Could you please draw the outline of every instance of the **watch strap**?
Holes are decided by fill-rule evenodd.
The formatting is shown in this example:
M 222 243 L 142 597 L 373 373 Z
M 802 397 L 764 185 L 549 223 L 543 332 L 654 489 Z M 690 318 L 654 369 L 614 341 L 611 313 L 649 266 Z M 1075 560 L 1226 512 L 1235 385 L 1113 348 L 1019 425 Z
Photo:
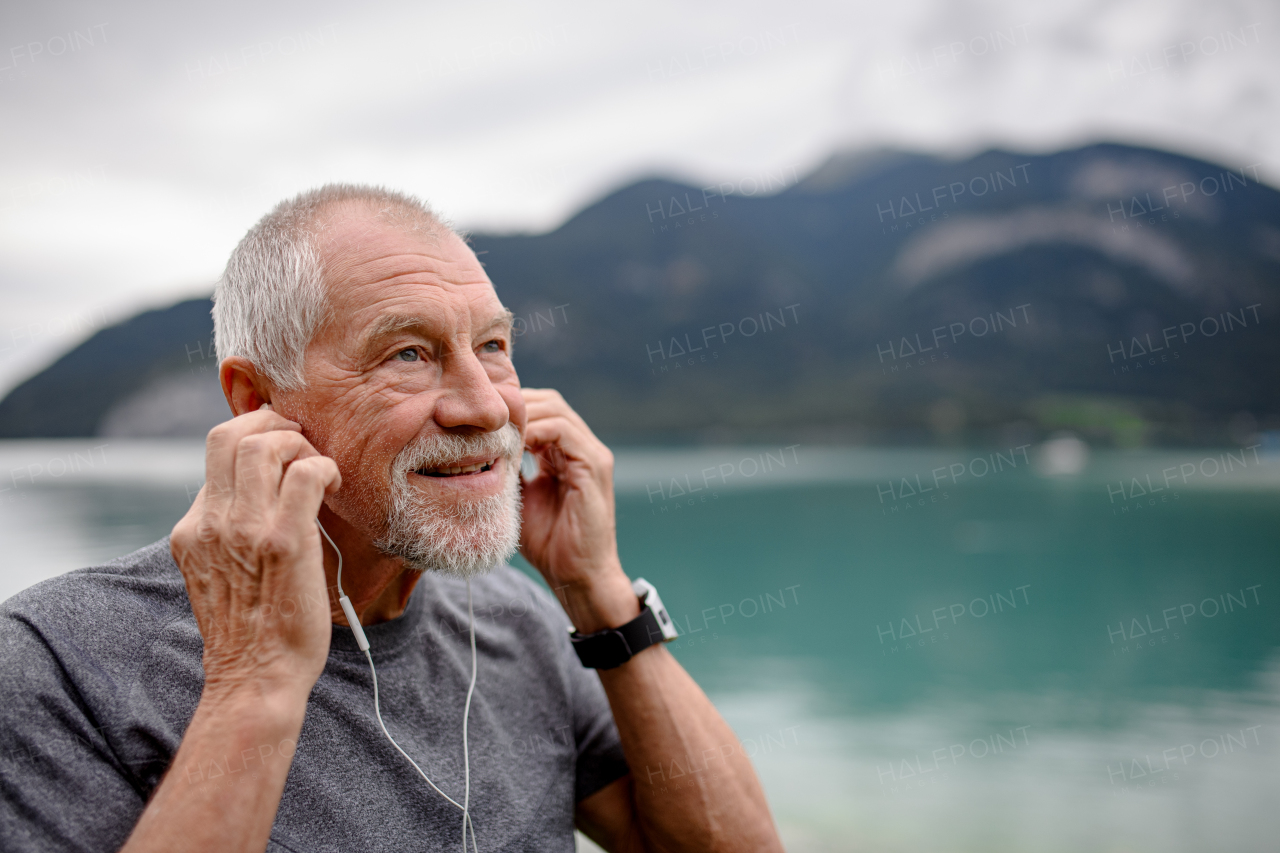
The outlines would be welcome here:
M 584 667 L 599 669 L 610 669 L 625 663 L 641 651 L 665 640 L 664 632 L 652 609 L 643 605 L 640 615 L 618 628 L 604 630 L 585 635 L 574 632 L 569 637 Z

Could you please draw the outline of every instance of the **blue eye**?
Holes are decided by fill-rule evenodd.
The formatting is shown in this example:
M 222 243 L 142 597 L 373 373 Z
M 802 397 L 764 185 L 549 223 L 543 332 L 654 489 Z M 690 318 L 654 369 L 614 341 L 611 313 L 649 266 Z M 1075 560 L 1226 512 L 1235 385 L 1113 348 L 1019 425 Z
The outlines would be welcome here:
M 395 357 L 400 360 L 408 362 L 415 362 L 420 360 L 418 351 L 414 348 L 408 348 L 397 353 Z
M 487 352 L 501 352 L 503 348 L 502 341 L 496 339 L 485 343 L 483 346 Z

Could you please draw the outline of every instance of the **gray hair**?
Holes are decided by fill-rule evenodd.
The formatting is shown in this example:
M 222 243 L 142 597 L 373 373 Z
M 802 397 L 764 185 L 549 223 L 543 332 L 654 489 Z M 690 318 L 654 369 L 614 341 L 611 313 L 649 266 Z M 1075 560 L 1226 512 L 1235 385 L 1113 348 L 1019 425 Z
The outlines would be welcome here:
M 410 233 L 422 232 L 435 241 L 456 231 L 416 197 L 378 187 L 348 184 L 329 184 L 281 202 L 246 234 L 232 253 L 213 294 L 214 341 L 219 361 L 235 355 L 247 359 L 280 390 L 295 390 L 305 385 L 303 367 L 305 348 L 331 318 L 318 239 L 338 207 L 364 206 L 377 220 Z

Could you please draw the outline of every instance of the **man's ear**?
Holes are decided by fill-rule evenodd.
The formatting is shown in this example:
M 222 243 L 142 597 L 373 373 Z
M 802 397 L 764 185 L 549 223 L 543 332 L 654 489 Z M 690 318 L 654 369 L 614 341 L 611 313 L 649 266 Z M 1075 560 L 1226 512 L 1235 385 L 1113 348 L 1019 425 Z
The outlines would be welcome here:
M 264 404 L 272 401 L 272 387 L 269 381 L 259 374 L 255 366 L 245 358 L 233 356 L 223 360 L 219 367 L 219 376 L 222 389 L 234 416 L 258 410 Z

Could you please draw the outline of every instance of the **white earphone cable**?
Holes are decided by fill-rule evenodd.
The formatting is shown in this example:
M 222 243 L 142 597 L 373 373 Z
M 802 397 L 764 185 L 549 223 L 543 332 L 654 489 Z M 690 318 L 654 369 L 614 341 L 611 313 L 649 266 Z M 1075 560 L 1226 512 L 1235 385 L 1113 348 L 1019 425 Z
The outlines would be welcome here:
M 467 577 L 467 593 L 472 663 L 471 677 L 464 710 L 463 726 L 464 770 L 465 775 L 463 812 L 464 816 L 462 853 L 466 853 L 466 830 L 470 826 L 469 807 L 470 777 L 469 770 L 468 726 L 470 705 L 477 678 L 477 654 L 471 584 L 470 577 Z M 476 842 L 474 828 L 471 825 L 471 834 L 474 853 Z
M 341 585 L 343 559 L 340 551 L 320 522 L 316 519 L 317 526 L 338 557 L 337 581 L 338 598 L 344 603 L 344 611 L 370 666 L 372 680 L 375 715 L 384 734 L 394 747 L 414 768 L 425 781 L 444 799 L 462 811 L 463 820 L 462 835 L 462 851 L 466 853 L 466 843 L 468 828 L 470 830 L 473 853 L 478 853 L 475 832 L 469 814 L 469 792 L 470 786 L 468 728 L 469 711 L 477 677 L 477 654 L 471 585 L 468 577 L 467 582 L 468 609 L 470 632 L 470 643 L 472 656 L 471 677 L 466 699 L 463 724 L 464 770 L 464 803 L 460 804 L 437 787 L 419 766 L 400 746 L 390 734 L 381 715 L 378 685 L 376 671 L 367 642 Z

